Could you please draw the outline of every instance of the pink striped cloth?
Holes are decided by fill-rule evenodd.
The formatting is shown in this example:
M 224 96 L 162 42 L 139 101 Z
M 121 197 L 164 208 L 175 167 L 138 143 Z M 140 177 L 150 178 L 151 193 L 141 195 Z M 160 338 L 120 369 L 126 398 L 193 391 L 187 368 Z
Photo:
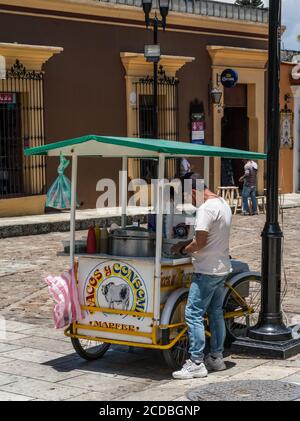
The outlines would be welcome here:
M 69 325 L 74 321 L 83 319 L 84 317 L 81 310 L 75 276 L 73 270 L 64 273 L 60 276 L 48 276 L 45 280 L 48 286 L 49 293 L 56 303 L 53 309 L 53 319 L 54 317 L 55 328 L 62 328 Z

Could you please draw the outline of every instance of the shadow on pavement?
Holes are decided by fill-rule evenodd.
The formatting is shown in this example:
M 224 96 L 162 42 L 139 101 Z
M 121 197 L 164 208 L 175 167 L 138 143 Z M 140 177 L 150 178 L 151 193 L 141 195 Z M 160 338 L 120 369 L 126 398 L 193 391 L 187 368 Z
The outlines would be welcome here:
M 119 376 L 130 377 L 153 380 L 167 380 L 171 378 L 172 369 L 168 367 L 160 352 L 156 350 L 151 350 L 140 348 L 133 348 L 116 346 L 112 346 L 101 359 L 93 361 L 87 361 L 81 358 L 75 353 L 56 359 L 47 362 L 43 364 L 51 367 L 59 372 L 68 372 L 74 370 L 80 370 L 92 374 L 105 374 L 115 376 Z
M 122 376 L 130 378 L 154 380 L 158 381 L 169 380 L 172 374 L 172 369 L 168 367 L 160 351 L 138 348 L 116 346 L 112 346 L 102 358 L 94 361 L 87 361 L 81 358 L 75 353 L 48 362 L 43 364 L 50 366 L 58 372 L 68 372 L 76 370 L 91 374 L 102 374 L 112 376 Z M 233 368 L 236 364 L 230 361 L 226 361 L 227 370 Z M 230 354 L 227 350 L 226 355 Z

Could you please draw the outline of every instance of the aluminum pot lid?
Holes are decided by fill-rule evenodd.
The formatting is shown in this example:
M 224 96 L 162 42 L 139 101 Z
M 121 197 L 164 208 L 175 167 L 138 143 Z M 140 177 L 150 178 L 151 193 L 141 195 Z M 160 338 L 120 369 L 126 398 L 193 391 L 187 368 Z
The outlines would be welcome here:
M 114 229 L 111 233 L 112 237 L 120 237 L 141 238 L 147 238 L 147 239 L 151 238 L 155 238 L 155 233 L 151 232 L 145 228 L 137 227 L 132 226 L 134 227 L 120 228 Z

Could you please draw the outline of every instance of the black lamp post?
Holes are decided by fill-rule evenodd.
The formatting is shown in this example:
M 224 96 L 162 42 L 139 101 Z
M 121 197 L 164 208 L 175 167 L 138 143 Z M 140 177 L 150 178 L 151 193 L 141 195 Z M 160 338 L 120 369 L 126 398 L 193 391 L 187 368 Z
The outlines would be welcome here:
M 142 0 L 143 9 L 145 16 L 145 21 L 147 29 L 151 24 L 153 27 L 153 42 L 154 46 L 158 46 L 158 28 L 161 26 L 165 31 L 166 23 L 166 18 L 168 14 L 169 8 L 169 0 L 159 0 L 159 7 L 162 20 L 158 19 L 156 12 L 154 18 L 150 18 L 150 14 L 152 7 L 152 0 Z M 158 138 L 158 62 L 160 58 L 157 54 L 151 61 L 153 61 L 153 124 L 153 138 Z
M 270 0 L 269 9 L 269 50 L 268 73 L 268 117 L 267 150 L 267 205 L 266 222 L 262 234 L 262 289 L 261 310 L 258 324 L 249 330 L 247 338 L 238 340 L 234 345 L 235 350 L 244 350 L 251 353 L 276 357 L 285 358 L 300 352 L 300 339 L 292 339 L 292 330 L 284 325 L 281 310 L 281 272 L 282 232 L 278 222 L 278 178 L 280 138 L 280 113 L 279 90 L 281 53 L 280 49 L 281 33 L 281 0 Z
M 269 15 L 271 33 L 269 35 L 268 92 L 268 117 L 267 150 L 268 155 L 267 162 L 267 204 L 266 221 L 264 229 L 262 233 L 262 305 L 259 324 L 249 332 L 249 337 L 254 339 L 269 340 L 284 340 L 291 339 L 291 331 L 283 323 L 280 307 L 281 298 L 280 294 L 281 284 L 281 259 L 282 239 L 283 235 L 278 222 L 278 178 L 279 156 L 280 141 L 279 136 L 280 131 L 279 114 L 280 109 L 279 98 L 279 90 L 281 54 L 280 38 L 281 28 L 281 0 L 270 0 Z

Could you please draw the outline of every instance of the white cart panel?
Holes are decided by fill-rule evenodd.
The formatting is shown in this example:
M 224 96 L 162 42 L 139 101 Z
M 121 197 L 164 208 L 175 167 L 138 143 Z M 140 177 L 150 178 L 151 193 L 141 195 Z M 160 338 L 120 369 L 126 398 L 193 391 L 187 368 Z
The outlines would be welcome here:
M 138 260 L 124 260 L 116 258 L 102 258 L 80 257 L 78 269 L 78 284 L 80 300 L 81 305 L 96 307 L 118 309 L 130 311 L 140 312 L 142 316 L 123 315 L 98 312 L 84 311 L 85 318 L 77 323 L 81 325 L 86 325 L 87 329 L 77 329 L 78 334 L 127 341 L 151 343 L 151 339 L 140 336 L 130 335 L 130 332 L 140 332 L 151 333 L 153 320 L 150 318 L 143 317 L 143 313 L 153 313 L 154 268 L 153 261 L 137 259 Z M 89 326 L 107 329 L 115 329 L 120 330 L 120 334 L 113 332 L 107 332 L 88 329 Z

